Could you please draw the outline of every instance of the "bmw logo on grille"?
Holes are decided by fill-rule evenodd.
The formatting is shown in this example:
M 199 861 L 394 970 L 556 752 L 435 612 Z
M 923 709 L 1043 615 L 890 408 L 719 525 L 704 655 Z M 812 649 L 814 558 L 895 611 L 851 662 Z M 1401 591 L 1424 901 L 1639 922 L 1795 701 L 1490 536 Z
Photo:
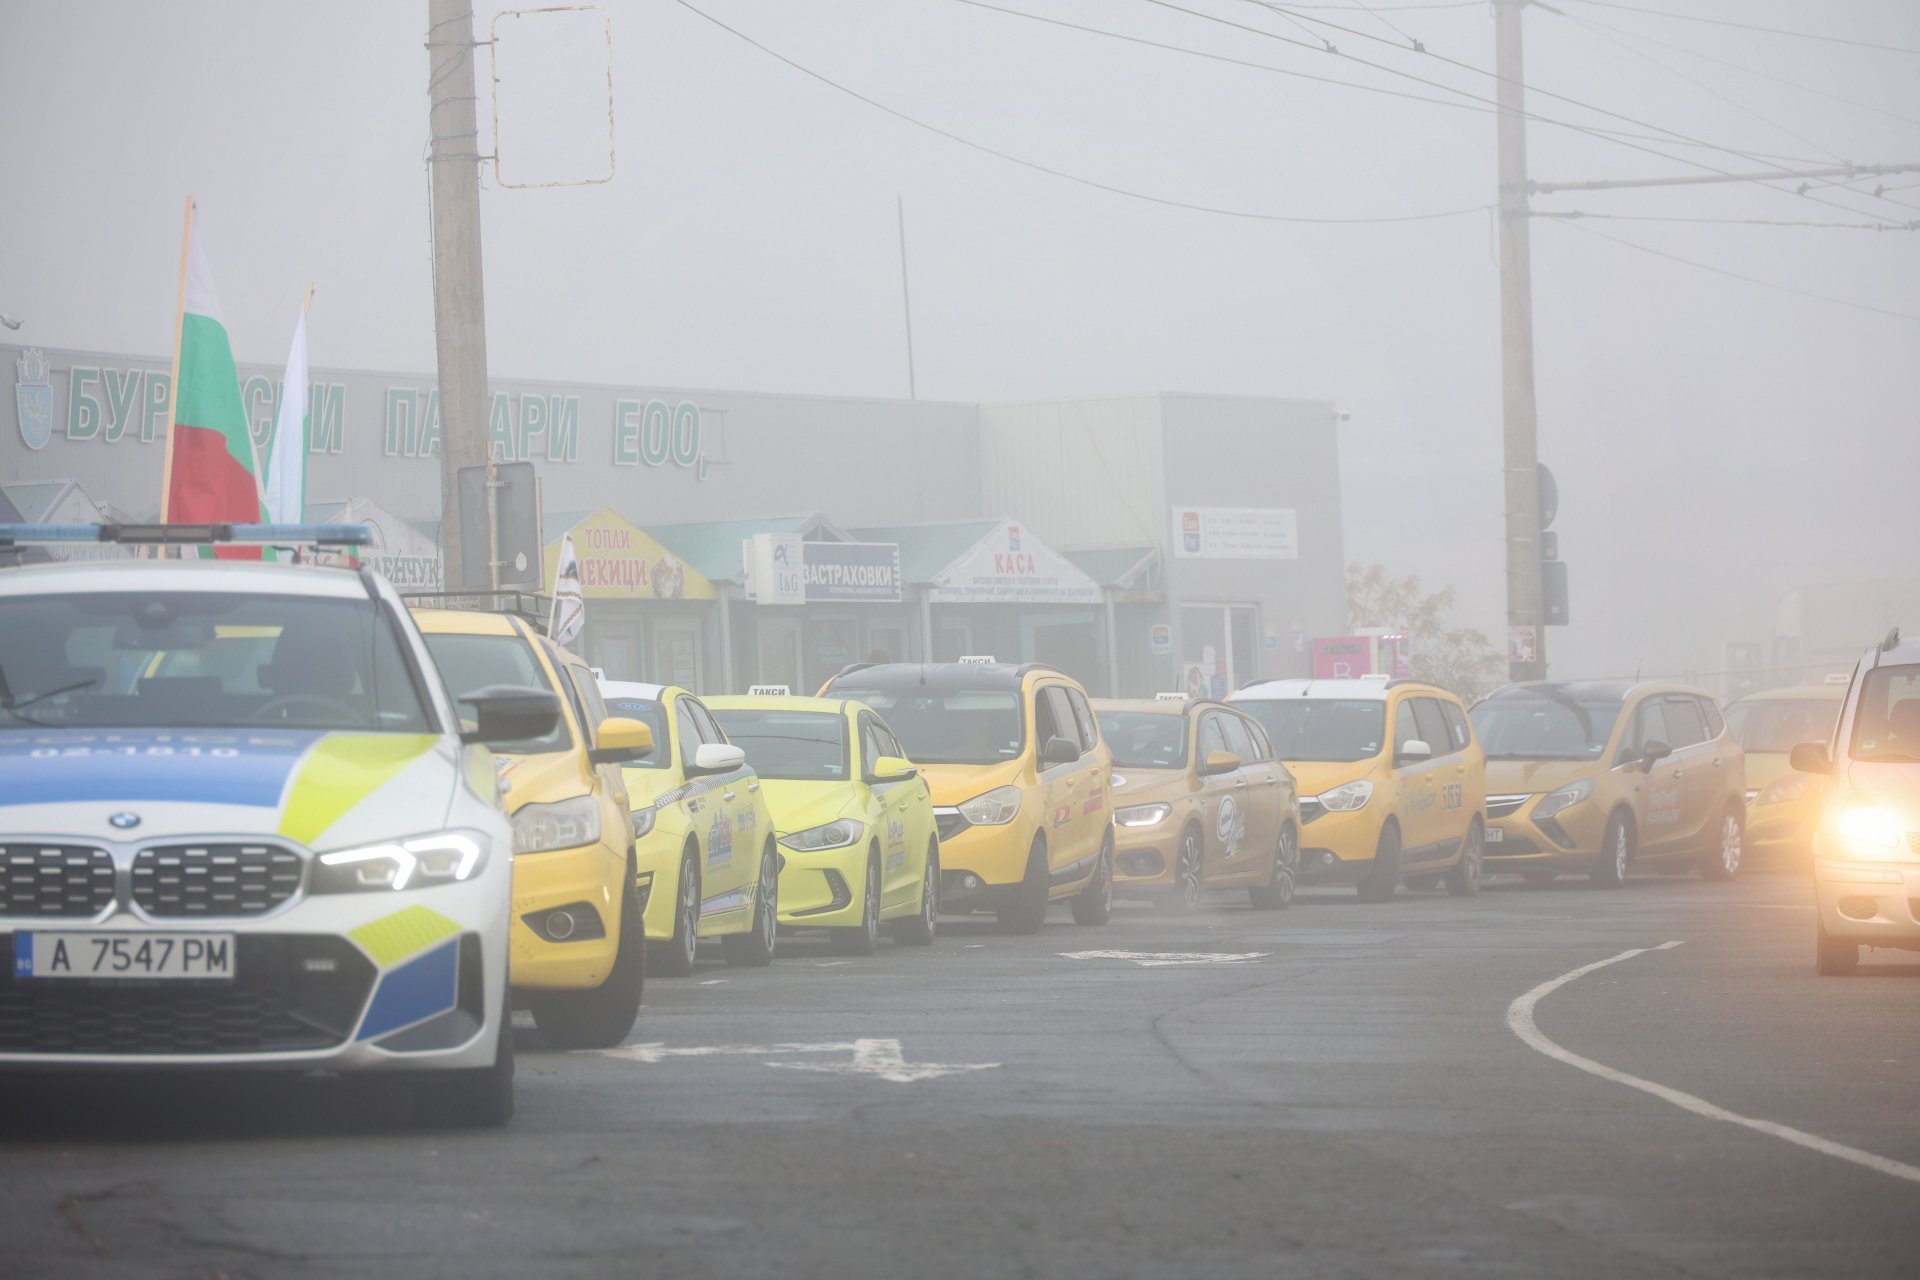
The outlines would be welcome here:
M 120 830 L 128 830 L 138 826 L 142 819 L 137 813 L 125 811 L 112 814 L 108 820 L 111 826 Z

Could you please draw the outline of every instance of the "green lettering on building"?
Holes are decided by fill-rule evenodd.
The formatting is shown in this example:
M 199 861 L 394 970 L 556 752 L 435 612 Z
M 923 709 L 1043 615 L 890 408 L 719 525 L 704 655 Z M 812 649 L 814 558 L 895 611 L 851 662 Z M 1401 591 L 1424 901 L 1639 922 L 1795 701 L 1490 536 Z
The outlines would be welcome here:
M 442 432 L 439 391 L 437 386 L 428 391 L 426 406 L 419 435 L 414 451 L 414 456 L 423 458 L 435 456 L 441 440 Z
M 312 384 L 309 399 L 309 454 L 338 454 L 343 450 L 343 428 L 345 384 L 341 383 Z
M 120 377 L 116 380 L 114 369 L 102 369 L 102 379 L 106 392 L 109 417 L 105 427 L 105 440 L 115 443 L 123 437 L 139 409 L 143 372 L 138 369 L 119 370 Z
M 163 433 L 171 399 L 171 373 L 154 371 L 146 374 L 144 379 L 146 391 L 145 403 L 140 436 L 143 443 L 151 443 Z
M 489 448 L 494 461 L 516 461 L 513 418 L 509 396 L 502 391 L 493 394 L 489 418 Z
M 256 375 L 245 379 L 241 389 L 250 434 L 257 451 L 265 452 L 271 440 L 277 414 L 278 395 L 273 381 L 263 376 Z
M 390 387 L 386 390 L 385 409 L 385 430 L 383 452 L 388 457 L 411 455 L 416 432 L 417 394 L 412 388 Z
M 701 456 L 701 418 L 698 408 L 690 402 L 683 402 L 675 408 L 673 415 L 673 461 L 682 468 L 694 466 Z
M 576 394 L 550 397 L 548 406 L 547 459 L 552 462 L 574 463 L 578 458 L 578 440 L 580 413 L 580 398 Z
M 86 389 L 100 380 L 100 371 L 96 368 L 75 365 L 71 371 L 69 385 L 67 435 L 70 440 L 93 439 L 101 429 L 102 408 L 98 398 Z
M 670 456 L 670 425 L 668 408 L 662 400 L 649 400 L 643 412 L 641 430 L 641 456 L 646 465 L 656 467 L 665 465 Z
M 639 448 L 639 419 L 641 408 L 640 402 L 631 400 L 615 400 L 613 417 L 613 463 L 617 466 L 638 466 L 640 461 Z
M 536 450 L 536 438 L 544 445 L 548 422 L 548 404 L 539 394 L 527 393 L 520 396 L 518 430 L 518 457 L 531 459 Z

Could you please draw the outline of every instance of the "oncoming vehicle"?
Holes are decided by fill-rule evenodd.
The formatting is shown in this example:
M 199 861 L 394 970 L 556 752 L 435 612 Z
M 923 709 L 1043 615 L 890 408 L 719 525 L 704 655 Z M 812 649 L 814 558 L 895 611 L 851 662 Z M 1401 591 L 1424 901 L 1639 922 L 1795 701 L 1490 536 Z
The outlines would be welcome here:
M 1413 680 L 1355 680 L 1286 679 L 1254 684 L 1232 695 L 1228 702 L 1255 717 L 1266 728 L 1278 755 L 1296 776 L 1301 796 L 1302 881 L 1353 882 L 1363 901 L 1387 901 L 1403 880 L 1421 889 L 1444 885 L 1457 896 L 1478 891 L 1485 830 L 1485 759 L 1458 698 L 1441 688 Z
M 1110 761 L 1083 688 L 1059 671 L 1038 664 L 1012 665 L 985 659 L 952 663 L 855 665 L 829 680 L 820 696 L 859 701 L 883 716 L 930 788 L 940 845 L 942 910 L 993 910 L 1003 932 L 1031 935 L 1041 928 L 1050 902 L 1068 900 L 1076 924 L 1101 925 L 1108 921 L 1113 893 Z
M 1844 677 L 1839 683 L 1797 686 L 1749 694 L 1728 706 L 1724 716 L 1745 754 L 1746 852 L 1748 859 L 1807 864 L 1813 831 L 1825 793 L 1825 779 L 1793 770 L 1789 762 L 1791 749 L 1801 742 L 1829 740 L 1847 692 Z
M 654 750 L 652 731 L 643 721 L 607 716 L 590 671 L 581 660 L 540 635 L 528 622 L 511 614 L 421 609 L 415 617 L 443 677 L 456 696 L 497 683 L 525 684 L 554 693 L 562 703 L 561 715 L 547 732 L 496 744 L 497 770 L 513 830 L 512 986 L 546 1038 L 564 1048 L 608 1048 L 626 1038 L 638 1014 L 644 976 L 645 936 L 637 899 L 626 793 L 618 766 Z
M 459 1125 L 501 1125 L 513 1112 L 513 1057 L 507 990 L 512 838 L 486 744 L 551 732 L 559 707 L 551 694 L 503 680 L 469 690 L 456 708 L 399 597 L 371 571 L 198 560 L 122 560 L 0 569 L 0 950 L 0 1065 L 16 1068 L 267 1068 L 409 1074 L 422 1120 Z M 363 527 L 151 527 L 144 532 L 104 527 L 88 541 L 363 544 Z M 0 546 L 39 539 L 33 527 L 0 527 Z
M 1672 871 L 1696 870 L 1707 880 L 1732 880 L 1741 867 L 1745 817 L 1743 756 L 1738 742 L 1707 693 L 1676 684 L 1597 681 L 1520 683 L 1503 687 L 1476 704 L 1471 714 L 1487 753 L 1489 827 L 1486 866 L 1544 883 L 1564 871 L 1585 872 L 1593 884 L 1617 888 L 1634 867 Z
M 600 688 L 612 712 L 651 724 L 659 750 L 626 766 L 641 899 L 656 972 L 675 977 L 692 973 L 700 939 L 718 939 L 729 964 L 764 967 L 774 960 L 780 884 L 774 829 L 760 779 L 741 747 L 731 744 L 705 704 L 683 688 L 631 682 L 602 681 Z
M 934 942 L 939 897 L 939 847 L 929 788 L 886 724 L 868 706 L 848 700 L 768 696 L 713 698 L 709 704 L 730 740 L 743 749 L 759 774 L 783 855 L 779 883 L 779 923 L 790 928 L 828 928 L 837 950 L 852 955 L 872 955 L 884 926 L 900 944 L 924 946 Z
M 1791 753 L 1793 768 L 1829 782 L 1828 798 L 1815 829 L 1813 847 L 1817 909 L 1815 936 L 1817 973 L 1825 976 L 1850 975 L 1858 966 L 1861 945 L 1920 951 L 1920 780 L 1920 641 L 1901 639 L 1897 629 L 1863 657 L 1847 690 L 1838 723 L 1826 742 L 1796 744 Z
M 1096 700 L 1092 703 L 1102 737 L 1114 756 L 1115 891 L 1123 896 L 1149 897 L 1184 910 L 1195 910 L 1207 890 L 1244 887 L 1255 906 L 1278 910 L 1291 902 L 1298 860 L 1299 804 L 1293 775 L 1276 758 L 1264 728 L 1242 710 L 1207 701 L 1190 701 L 1176 696 L 1151 700 Z

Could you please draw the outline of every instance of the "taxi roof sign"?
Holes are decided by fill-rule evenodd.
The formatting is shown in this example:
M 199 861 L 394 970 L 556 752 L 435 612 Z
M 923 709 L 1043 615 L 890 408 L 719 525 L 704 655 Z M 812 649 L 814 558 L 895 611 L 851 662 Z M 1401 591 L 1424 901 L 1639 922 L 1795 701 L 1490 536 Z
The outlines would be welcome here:
M 1187 700 L 1188 695 L 1180 691 L 1162 691 L 1155 694 L 1155 701 L 1182 702 Z
M 1850 683 L 1850 674 L 1843 672 L 1829 672 L 1824 679 L 1824 683 L 1828 685 L 1846 685 Z
M 0 547 L 40 544 L 194 545 L 229 544 L 276 546 L 370 546 L 373 539 L 372 529 L 363 524 L 249 524 L 227 523 L 195 524 L 158 523 L 144 524 L 14 524 L 0 524 Z
M 969 665 L 993 665 L 998 661 L 994 655 L 962 655 L 957 660 L 960 664 Z
M 748 687 L 747 696 L 754 697 L 781 697 L 790 696 L 790 686 L 783 684 L 753 684 Z

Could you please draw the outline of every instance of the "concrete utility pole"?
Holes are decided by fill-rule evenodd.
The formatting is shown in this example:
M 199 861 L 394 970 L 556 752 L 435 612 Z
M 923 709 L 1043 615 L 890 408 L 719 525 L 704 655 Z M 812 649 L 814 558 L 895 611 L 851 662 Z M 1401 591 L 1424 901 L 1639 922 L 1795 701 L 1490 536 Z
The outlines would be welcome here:
M 1533 640 L 1532 661 L 1509 660 L 1509 678 L 1515 681 L 1545 679 L 1546 661 L 1540 538 L 1540 500 L 1534 367 L 1528 183 L 1522 49 L 1522 11 L 1529 0 L 1494 0 L 1496 43 L 1499 230 L 1503 391 L 1504 484 L 1509 628 L 1531 628 Z
M 487 430 L 489 408 L 479 198 L 479 162 L 472 6 L 470 0 L 427 0 L 428 19 L 430 163 L 436 341 L 440 396 L 441 542 L 445 578 L 448 588 L 482 588 L 493 583 L 464 581 L 457 475 L 460 467 L 490 465 Z

